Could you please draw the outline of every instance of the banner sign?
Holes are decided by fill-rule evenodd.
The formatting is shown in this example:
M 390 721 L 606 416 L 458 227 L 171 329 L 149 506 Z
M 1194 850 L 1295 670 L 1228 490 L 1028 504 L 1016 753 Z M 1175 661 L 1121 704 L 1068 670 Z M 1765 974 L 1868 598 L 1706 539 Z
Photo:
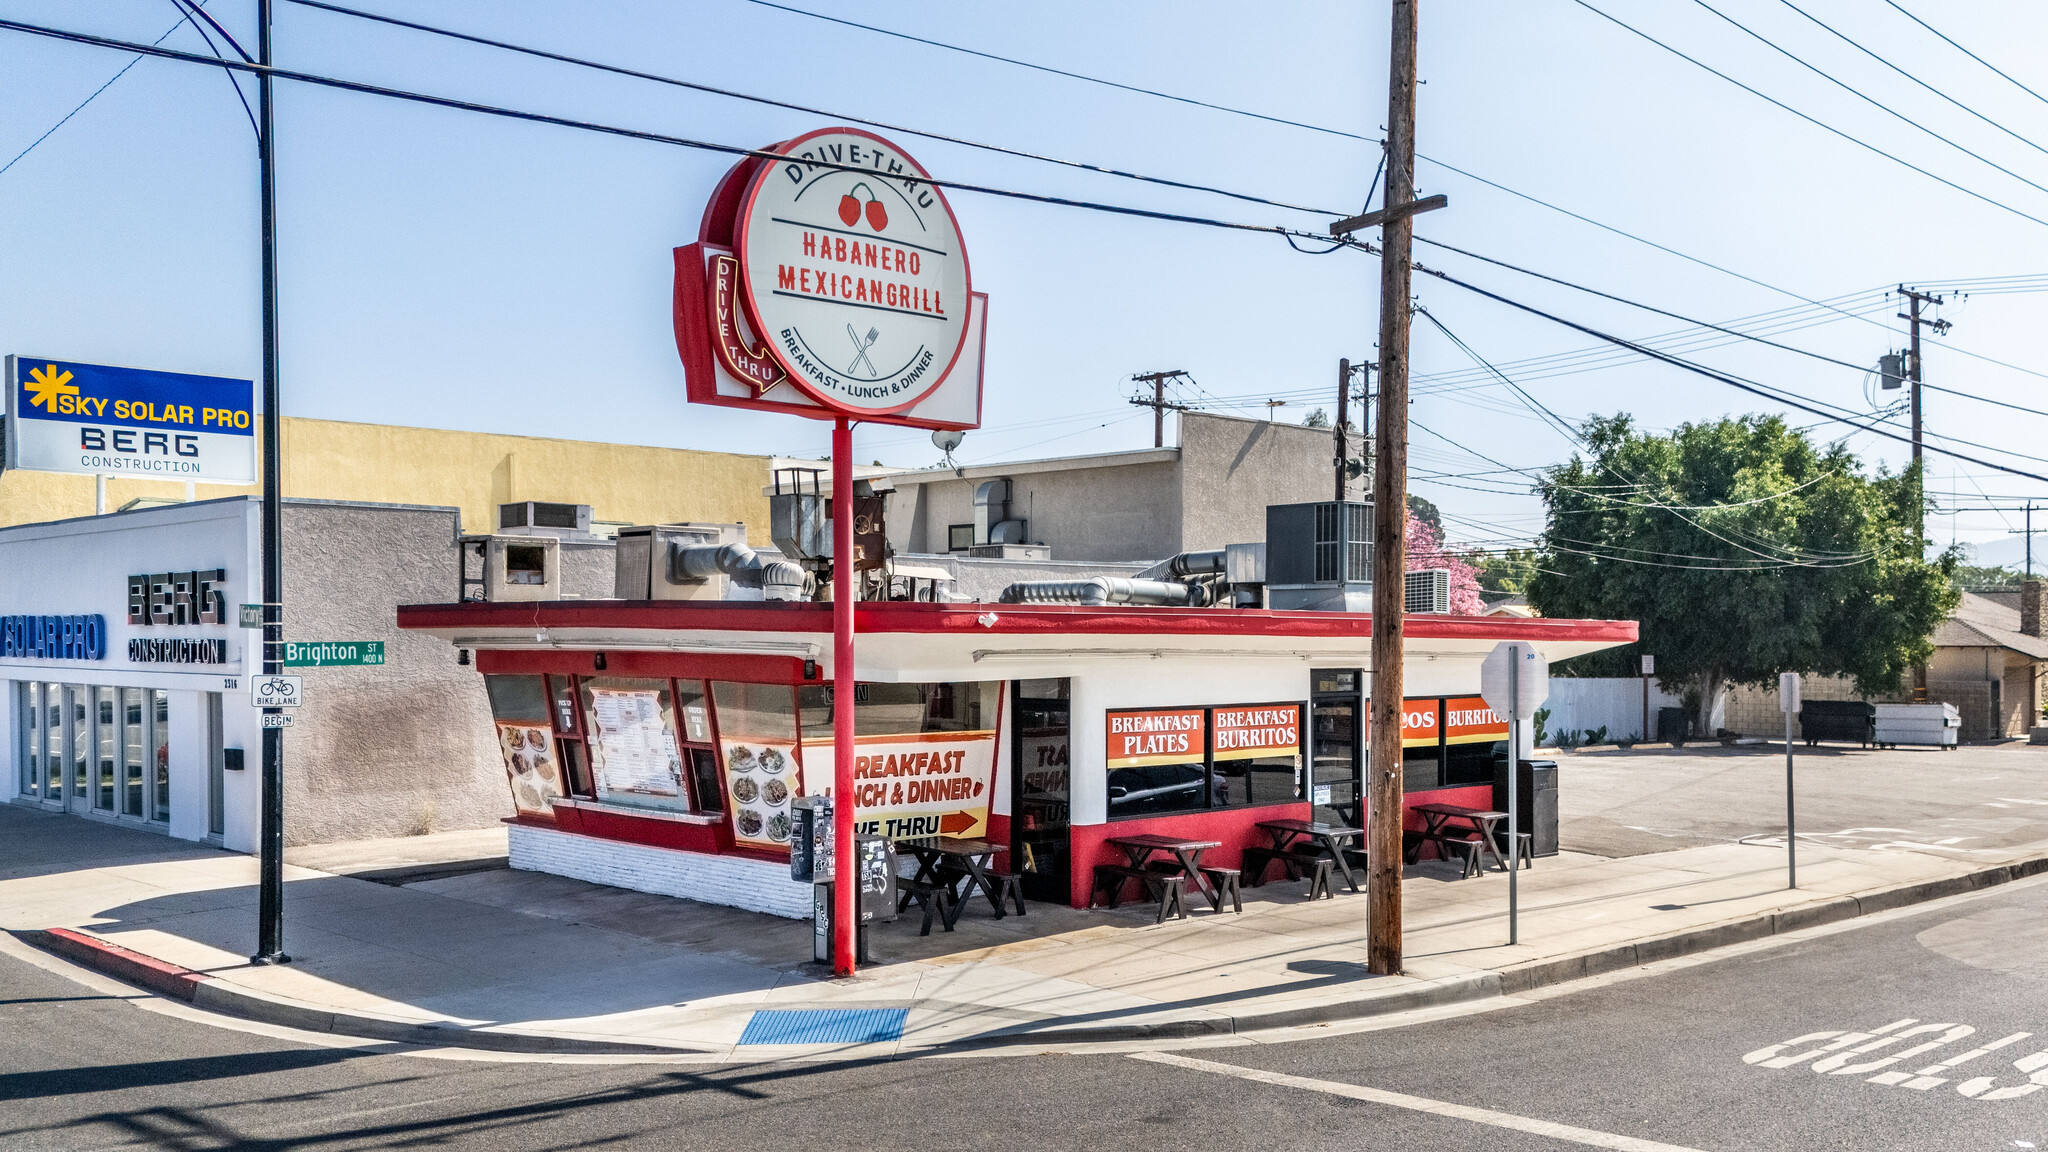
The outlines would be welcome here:
M 358 666 L 379 666 L 385 663 L 384 641 L 286 641 L 284 647 L 283 665 L 290 667 Z
M 1507 720 L 1491 709 L 1480 696 L 1448 699 L 1445 703 L 1447 726 L 1446 742 L 1452 744 L 1503 741 L 1509 737 L 1509 725 Z
M 1438 744 L 1441 710 L 1438 698 L 1409 698 L 1404 701 L 1401 726 L 1403 747 L 1426 747 Z M 1371 725 L 1369 706 L 1362 711 L 1361 723 L 1364 738 L 1369 740 Z
M 28 356 L 7 357 L 6 464 L 13 469 L 239 484 L 256 482 L 253 381 L 68 362 Z
M 1219 708 L 1213 709 L 1213 758 L 1219 760 L 1281 757 L 1298 755 L 1300 750 L 1300 706 L 1295 704 Z
M 943 835 L 974 838 L 986 835 L 995 755 L 994 731 L 968 731 L 856 737 L 855 773 L 855 831 L 898 839 Z M 808 795 L 831 795 L 834 776 L 834 743 L 828 738 L 803 742 L 803 777 Z
M 1106 766 L 1110 769 L 1204 761 L 1206 753 L 1204 737 L 1205 709 L 1184 709 L 1111 711 L 1106 714 Z

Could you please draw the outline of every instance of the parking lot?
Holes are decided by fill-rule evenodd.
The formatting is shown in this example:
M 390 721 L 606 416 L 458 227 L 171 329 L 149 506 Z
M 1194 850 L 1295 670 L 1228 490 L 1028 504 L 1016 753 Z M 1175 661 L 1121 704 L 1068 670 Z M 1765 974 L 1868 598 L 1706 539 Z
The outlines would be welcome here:
M 1860 847 L 1970 854 L 2048 839 L 2048 748 L 2011 743 L 1962 747 L 1951 752 L 1928 748 L 1868 750 L 1842 746 L 1796 747 L 1796 797 L 1800 839 Z M 1782 837 L 1785 820 L 1785 746 L 1776 743 L 1725 748 L 1718 745 L 1571 753 L 1559 756 L 1561 842 L 1564 849 L 1612 857 L 1632 856 L 1759 837 Z

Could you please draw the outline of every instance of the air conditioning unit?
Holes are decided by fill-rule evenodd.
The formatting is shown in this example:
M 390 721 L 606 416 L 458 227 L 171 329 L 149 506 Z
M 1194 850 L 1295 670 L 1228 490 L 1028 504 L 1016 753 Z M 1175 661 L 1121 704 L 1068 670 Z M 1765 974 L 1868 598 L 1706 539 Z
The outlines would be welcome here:
M 1266 512 L 1265 571 L 1269 603 L 1275 609 L 1362 612 L 1369 611 L 1374 513 L 1372 504 L 1360 502 L 1321 502 L 1268 506 Z
M 616 538 L 614 597 L 629 600 L 719 600 L 728 598 L 728 578 L 721 575 L 692 580 L 675 578 L 670 561 L 672 546 L 715 545 L 746 542 L 746 530 L 743 524 L 687 523 L 683 524 L 631 526 L 619 529 Z
M 493 535 L 479 539 L 466 540 L 465 544 L 479 545 L 484 560 L 482 586 L 483 599 L 492 602 L 524 602 L 561 600 L 562 594 L 560 539 L 548 536 Z
M 549 536 L 587 536 L 591 533 L 592 507 L 588 505 L 526 501 L 498 505 L 498 529 L 501 534 Z
M 1450 572 L 1446 569 L 1430 569 L 1405 573 L 1404 612 L 1408 614 L 1447 614 L 1449 610 L 1449 594 Z

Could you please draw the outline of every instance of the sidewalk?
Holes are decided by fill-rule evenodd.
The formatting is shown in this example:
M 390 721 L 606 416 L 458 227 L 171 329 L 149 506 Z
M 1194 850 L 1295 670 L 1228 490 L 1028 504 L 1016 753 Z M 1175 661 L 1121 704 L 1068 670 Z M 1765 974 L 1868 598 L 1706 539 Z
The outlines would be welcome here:
M 1618 858 L 1563 853 L 1521 873 L 1521 945 L 1506 947 L 1504 873 L 1457 881 L 1447 864 L 1411 867 L 1406 892 L 1407 974 L 1375 979 L 1363 971 L 1365 897 L 1306 902 L 1300 881 L 1247 889 L 1243 915 L 1208 913 L 1156 926 L 1141 908 L 1086 912 L 1034 903 L 1028 916 L 992 920 L 986 901 L 968 907 L 957 932 L 920 938 L 910 917 L 874 930 L 878 964 L 837 982 L 809 962 L 809 924 L 495 867 L 503 835 L 465 833 L 293 851 L 323 867 L 287 866 L 287 966 L 249 966 L 255 918 L 255 860 L 139 832 L 0 805 L 0 927 L 19 932 L 63 927 L 201 975 L 178 984 L 201 1006 L 291 1026 L 419 1043 L 536 1051 L 673 1051 L 749 1059 L 831 1052 L 890 1054 L 960 1046 L 1218 1035 L 1383 1013 L 1500 994 L 1928 899 L 2048 869 L 2048 842 L 1972 854 L 1801 845 L 1799 892 L 1785 890 L 1783 846 L 1722 844 Z M 760 1010 L 860 1010 L 811 1022 L 901 1025 L 901 1037 L 850 1046 L 741 1043 Z

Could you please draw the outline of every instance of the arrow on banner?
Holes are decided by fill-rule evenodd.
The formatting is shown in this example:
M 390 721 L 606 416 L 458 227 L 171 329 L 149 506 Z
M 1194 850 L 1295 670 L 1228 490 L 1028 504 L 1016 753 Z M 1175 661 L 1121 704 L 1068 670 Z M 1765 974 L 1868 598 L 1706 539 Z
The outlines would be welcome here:
M 972 812 L 948 812 L 941 816 L 940 834 L 949 835 L 967 831 L 974 827 L 979 820 Z

